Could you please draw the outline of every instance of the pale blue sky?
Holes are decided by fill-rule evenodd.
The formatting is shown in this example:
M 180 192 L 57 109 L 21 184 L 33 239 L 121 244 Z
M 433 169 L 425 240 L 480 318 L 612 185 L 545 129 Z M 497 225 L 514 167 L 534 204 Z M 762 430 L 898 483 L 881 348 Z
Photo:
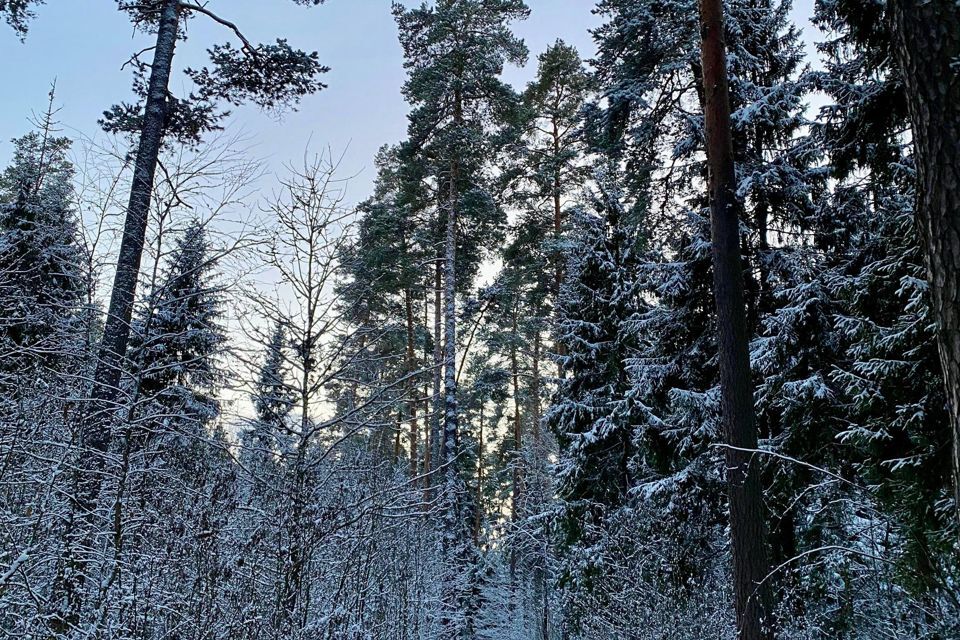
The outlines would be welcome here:
M 351 200 L 363 199 L 373 178 L 372 159 L 379 145 L 400 141 L 405 134 L 407 108 L 399 92 L 405 75 L 389 0 L 330 0 L 320 7 L 304 8 L 286 0 L 221 0 L 210 3 L 221 15 L 237 22 L 252 40 L 270 41 L 279 36 L 287 38 L 294 46 L 319 52 L 321 61 L 333 68 L 325 79 L 330 88 L 306 99 L 297 113 L 287 114 L 280 122 L 249 107 L 237 111 L 229 127 L 246 132 L 252 140 L 254 154 L 267 160 L 269 168 L 276 169 L 283 163 L 300 157 L 309 139 L 313 148 L 329 145 L 336 151 L 351 145 L 343 163 L 345 172 L 361 172 L 350 189 Z M 0 164 L 6 164 L 10 154 L 9 139 L 29 130 L 29 113 L 43 109 L 49 85 L 56 77 L 59 117 L 68 135 L 97 135 L 97 117 L 112 104 L 130 99 L 130 73 L 119 68 L 131 53 L 148 45 L 148 39 L 133 33 L 127 17 L 117 11 L 114 0 L 51 0 L 39 8 L 26 42 L 21 44 L 7 27 L 0 28 L 0 84 L 5 90 L 0 106 Z M 536 54 L 559 37 L 576 46 L 586 59 L 595 52 L 587 29 L 597 24 L 592 0 L 527 0 L 533 15 L 526 21 L 516 25 L 516 32 L 526 40 L 532 59 L 525 69 L 509 69 L 506 79 L 520 87 L 534 73 Z M 188 41 L 179 45 L 177 67 L 203 64 L 205 46 L 228 39 L 230 34 L 201 16 L 191 22 Z M 797 19 L 805 23 L 812 0 L 798 0 Z M 183 87 L 182 74 L 172 81 L 175 92 Z

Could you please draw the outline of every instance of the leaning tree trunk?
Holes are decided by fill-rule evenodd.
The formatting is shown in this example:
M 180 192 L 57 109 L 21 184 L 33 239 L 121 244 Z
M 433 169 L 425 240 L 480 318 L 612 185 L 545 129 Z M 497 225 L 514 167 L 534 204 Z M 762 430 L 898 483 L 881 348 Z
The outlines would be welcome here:
M 179 0 L 166 0 L 163 4 L 138 149 L 135 162 L 132 186 L 124 223 L 124 227 L 108 312 L 99 350 L 92 392 L 95 419 L 83 428 L 87 445 L 99 450 L 105 450 L 110 441 L 106 423 L 112 406 L 116 406 L 122 369 L 122 361 L 126 352 L 139 272 L 145 241 L 146 228 L 159 154 L 165 130 L 168 87 L 179 24 Z
M 157 164 L 165 128 L 168 86 L 179 27 L 179 0 L 165 0 L 162 6 L 131 190 L 109 308 L 99 349 L 90 402 L 84 411 L 79 426 L 81 459 L 77 469 L 71 508 L 72 513 L 61 567 L 54 588 L 64 609 L 55 624 L 67 628 L 77 625 L 82 605 L 82 593 L 89 553 L 86 549 L 90 541 L 89 520 L 95 508 L 99 492 L 103 457 L 110 445 L 110 423 L 113 410 L 119 402 L 122 362 L 127 348 L 136 287 L 145 239 L 145 233 Z
M 960 524 L 960 65 L 960 5 L 954 0 L 891 0 L 890 7 L 895 49 L 907 97 L 911 121 L 918 177 L 917 220 L 924 241 L 934 318 L 937 324 L 940 357 L 944 372 L 953 439 L 952 459 L 956 513 Z
M 736 189 L 721 0 L 700 0 L 700 16 L 707 156 L 708 162 L 714 272 L 714 289 L 717 311 L 722 416 L 727 443 L 726 452 L 735 609 L 740 640 L 757 640 L 769 638 L 769 592 L 765 580 L 768 571 L 761 490 L 757 465 L 752 450 L 756 450 L 757 438 L 752 391 L 744 297 Z

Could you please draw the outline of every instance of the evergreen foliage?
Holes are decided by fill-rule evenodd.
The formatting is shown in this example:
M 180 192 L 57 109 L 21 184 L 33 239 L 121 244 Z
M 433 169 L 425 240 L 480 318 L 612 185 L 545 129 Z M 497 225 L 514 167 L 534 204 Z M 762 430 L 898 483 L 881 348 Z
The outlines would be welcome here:
M 767 631 L 737 629 L 745 617 L 731 481 L 736 478 L 723 414 L 728 383 L 714 270 L 710 183 L 705 122 L 713 86 L 705 83 L 695 0 L 597 0 L 592 60 L 558 38 L 537 55 L 523 87 L 505 81 L 506 67 L 525 65 L 528 51 L 512 26 L 532 13 L 523 0 L 441 0 L 392 4 L 407 76 L 402 92 L 409 109 L 406 137 L 379 150 L 372 192 L 354 207 L 333 157 L 321 154 L 287 170 L 253 233 L 173 192 L 150 235 L 156 201 L 151 175 L 161 151 L 195 153 L 235 106 L 286 109 L 322 86 L 319 58 L 285 43 L 253 44 L 210 2 L 118 0 L 137 30 L 158 36 L 153 66 L 133 57 L 135 101 L 104 114 L 109 132 L 139 135 L 133 186 L 113 293 L 98 287 L 112 250 L 76 185 L 93 185 L 70 161 L 72 141 L 58 134 L 50 108 L 35 131 L 13 140 L 13 158 L 0 175 L 0 636 L 47 640 L 315 640 L 557 640 L 757 638 Z M 740 244 L 750 367 L 733 381 L 751 393 L 760 443 L 739 452 L 757 464 L 763 526 L 756 529 L 772 569 L 760 584 L 775 595 L 765 623 L 776 640 L 911 638 L 945 640 L 960 635 L 960 550 L 951 473 L 952 436 L 937 303 L 917 222 L 931 160 L 914 149 L 917 96 L 905 92 L 900 1 L 816 0 L 817 51 L 804 51 L 790 0 L 723 1 L 739 234 L 729 225 L 728 245 Z M 209 49 L 209 65 L 185 71 L 193 92 L 179 98 L 166 89 L 175 49 L 199 19 L 212 20 L 236 39 Z M 0 13 L 21 38 L 41 1 L 0 0 Z M 131 230 L 151 239 L 149 288 L 136 296 L 141 258 L 130 253 Z M 131 308 L 100 310 L 108 292 Z

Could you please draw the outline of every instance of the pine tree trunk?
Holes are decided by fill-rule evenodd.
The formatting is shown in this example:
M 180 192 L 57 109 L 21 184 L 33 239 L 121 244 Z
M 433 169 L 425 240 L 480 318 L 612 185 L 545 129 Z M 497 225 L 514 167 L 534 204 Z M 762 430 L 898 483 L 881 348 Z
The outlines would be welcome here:
M 735 608 L 740 640 L 758 640 L 770 638 L 768 614 L 770 598 L 765 579 L 768 573 L 762 500 L 758 469 L 754 454 L 743 451 L 756 449 L 757 439 L 753 402 L 744 297 L 735 170 L 734 165 L 721 0 L 700 0 L 700 16 L 707 155 L 708 160 L 715 292 L 717 311 L 722 416 L 728 446 L 726 453 Z
M 179 0 L 165 0 L 162 6 L 134 172 L 110 303 L 99 349 L 90 402 L 82 413 L 79 426 L 81 458 L 75 474 L 74 491 L 63 557 L 54 586 L 54 600 L 61 602 L 64 609 L 52 623 L 55 629 L 64 631 L 79 623 L 87 561 L 86 549 L 90 544 L 89 520 L 95 510 L 99 492 L 103 454 L 109 449 L 111 415 L 119 403 L 122 362 L 126 352 L 155 174 L 165 129 L 168 87 L 179 28 Z
M 559 243 L 562 237 L 563 223 L 561 200 L 561 179 L 559 161 L 561 151 L 560 128 L 555 116 L 552 121 L 552 136 L 554 159 L 557 164 L 554 169 L 552 183 L 553 215 L 553 222 L 554 240 L 557 244 L 556 250 L 554 273 L 554 317 L 558 318 L 560 296 L 564 274 L 564 253 L 560 250 Z M 554 346 L 557 355 L 563 357 L 566 353 L 565 345 L 555 335 Z M 565 370 L 558 364 L 557 371 L 558 377 L 562 379 L 565 375 Z M 556 326 L 555 331 L 560 329 Z
M 423 480 L 425 498 L 429 501 L 429 489 L 431 482 L 429 474 L 432 469 L 433 451 L 435 440 L 435 433 L 431 430 L 432 421 L 430 417 L 431 411 L 430 380 L 424 375 L 423 386 L 424 446 L 423 445 L 422 473 L 426 475 Z M 430 281 L 427 274 L 424 285 L 423 310 L 423 325 L 426 331 L 429 326 L 429 288 L 426 284 Z M 425 364 L 430 362 L 428 341 L 424 339 L 424 345 L 422 358 Z
M 952 457 L 955 505 L 960 524 L 960 66 L 960 5 L 954 0 L 891 0 L 890 7 L 896 55 L 906 92 L 911 120 L 918 180 L 917 222 L 924 241 L 934 318 L 937 324 L 940 357 L 944 372 L 953 441 Z
M 444 259 L 438 258 L 435 267 L 434 305 L 434 342 L 433 365 L 433 407 L 431 423 L 432 456 L 433 464 L 431 471 L 438 469 L 442 465 L 441 454 L 442 439 L 441 435 L 442 409 L 443 405 L 441 396 L 443 375 L 443 343 L 442 322 L 443 304 L 442 300 Z M 435 484 L 436 480 L 430 481 Z
M 538 456 L 541 454 L 541 444 L 540 423 L 542 414 L 541 405 L 541 386 L 540 361 L 542 356 L 541 351 L 541 337 L 539 329 L 535 333 L 533 341 L 531 380 L 530 392 L 531 396 L 531 403 L 530 407 L 532 434 L 534 449 L 534 454 Z M 538 469 L 540 460 L 537 459 Z
M 532 429 L 532 466 L 531 473 L 534 477 L 538 507 L 543 510 L 547 499 L 546 477 L 546 451 L 541 437 L 540 423 L 542 414 L 541 403 L 541 392 L 540 361 L 542 356 L 540 330 L 534 333 L 533 344 L 530 395 L 531 393 L 530 418 Z M 537 557 L 538 565 L 534 568 L 533 576 L 535 593 L 540 596 L 540 614 L 538 639 L 549 640 L 549 585 L 547 581 L 547 552 L 545 548 Z M 543 526 L 544 548 L 549 535 L 548 529 Z
M 459 451 L 459 433 L 457 397 L 456 344 L 457 335 L 456 308 L 456 231 L 460 206 L 461 164 L 454 154 L 449 163 L 450 176 L 443 271 L 444 336 L 443 372 L 444 376 L 443 419 L 439 465 L 443 466 L 441 494 L 441 507 L 443 511 L 442 537 L 445 551 L 451 561 L 445 571 L 442 597 L 444 613 L 440 621 L 442 629 L 439 638 L 448 639 L 467 637 L 466 630 L 470 628 L 468 597 L 464 584 L 464 577 L 468 571 L 471 523 L 464 508 L 467 498 L 457 462 Z M 462 99 L 458 90 L 455 95 L 453 124 L 456 130 L 462 126 Z
M 448 213 L 446 222 L 444 276 L 444 319 L 445 323 L 444 340 L 444 393 L 443 440 L 441 444 L 441 456 L 442 464 L 449 465 L 447 474 L 456 472 L 451 463 L 456 456 L 459 436 L 458 427 L 456 352 L 456 233 L 460 204 L 460 162 L 455 158 L 450 161 L 450 175 Z M 456 129 L 462 126 L 462 97 L 457 90 L 454 100 L 453 124 Z
M 481 403 L 479 414 L 478 426 L 477 455 L 477 486 L 475 502 L 474 517 L 473 540 L 475 546 L 479 547 L 484 505 L 483 506 L 484 462 L 484 405 Z
M 522 487 L 522 462 L 521 441 L 522 437 L 519 383 L 519 368 L 517 348 L 518 334 L 517 318 L 519 302 L 515 299 L 512 311 L 512 336 L 510 354 L 512 385 L 514 405 L 513 428 L 513 460 L 511 506 L 511 520 L 515 527 L 520 515 L 520 503 Z M 518 561 L 517 541 L 515 540 L 511 547 L 510 560 L 510 572 L 511 580 L 516 580 Z
M 414 340 L 414 322 L 412 296 L 410 290 L 406 288 L 405 292 L 406 322 L 406 338 L 407 342 L 406 349 L 406 365 L 408 380 L 406 386 L 409 396 L 407 401 L 410 424 L 409 429 L 410 469 L 411 478 L 415 478 L 418 473 L 418 444 L 419 428 L 417 418 L 417 402 L 416 398 L 417 386 L 414 377 L 416 362 Z
M 443 400 L 443 434 L 441 444 L 440 464 L 449 465 L 456 455 L 458 435 L 457 387 L 456 378 L 456 271 L 455 267 L 456 253 L 456 228 L 459 204 L 455 185 L 459 178 L 459 165 L 455 160 L 451 165 L 451 192 L 446 227 L 443 296 L 444 311 Z M 448 467 L 447 475 L 452 470 Z
M 100 345 L 92 392 L 94 408 L 93 418 L 83 427 L 85 444 L 99 451 L 105 451 L 109 443 L 108 417 L 117 400 L 122 369 L 122 361 L 126 353 L 138 279 L 156 170 L 165 128 L 168 87 L 179 24 L 179 0 L 165 0 L 161 12 L 155 50 L 132 184 L 108 312 Z

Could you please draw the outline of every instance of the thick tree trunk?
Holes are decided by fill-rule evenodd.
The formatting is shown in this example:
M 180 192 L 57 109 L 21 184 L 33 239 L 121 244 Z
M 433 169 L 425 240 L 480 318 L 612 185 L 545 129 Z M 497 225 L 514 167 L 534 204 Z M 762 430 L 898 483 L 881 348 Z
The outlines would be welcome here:
M 443 296 L 444 311 L 443 400 L 443 432 L 440 457 L 441 463 L 448 466 L 456 455 L 458 436 L 458 421 L 456 363 L 456 338 L 457 334 L 456 311 L 456 228 L 460 198 L 455 185 L 459 179 L 459 165 L 455 160 L 451 165 L 450 200 L 446 226 Z M 452 470 L 448 467 L 447 475 Z
M 896 54 L 906 92 L 911 121 L 918 177 L 917 220 L 924 241 L 934 318 L 937 324 L 940 357 L 944 372 L 953 439 L 952 460 L 954 476 L 954 493 L 958 522 L 960 524 L 960 67 L 960 5 L 954 0 L 891 0 L 890 8 Z
M 441 445 L 441 463 L 449 466 L 446 474 L 457 473 L 452 462 L 457 454 L 459 437 L 458 422 L 456 354 L 457 321 L 456 314 L 456 233 L 460 204 L 460 162 L 455 158 L 450 161 L 450 177 L 448 211 L 445 232 L 444 289 L 444 394 L 443 439 Z M 458 90 L 454 98 L 453 124 L 456 129 L 463 125 L 462 98 Z
M 753 403 L 744 297 L 735 171 L 734 165 L 721 0 L 700 0 L 700 15 L 707 155 L 709 170 L 715 296 L 717 308 L 718 339 L 723 421 L 728 447 L 726 452 L 735 607 L 740 640 L 758 640 L 770 638 L 769 623 L 769 589 L 764 581 L 768 573 L 761 488 L 755 456 L 748 451 L 757 449 L 757 438 Z
M 164 0 L 160 15 L 143 121 L 109 309 L 100 344 L 90 401 L 85 408 L 79 424 L 81 457 L 77 470 L 63 561 L 54 585 L 55 597 L 65 609 L 53 624 L 56 629 L 65 631 L 79 622 L 90 534 L 88 522 L 95 510 L 99 492 L 103 457 L 110 445 L 110 424 L 113 411 L 119 404 L 122 364 L 126 351 L 156 169 L 165 129 L 168 87 L 179 28 L 179 0 Z
M 166 0 L 162 7 L 142 126 L 136 158 L 131 191 L 124 223 L 124 227 L 108 312 L 100 345 L 92 392 L 94 408 L 93 418 L 83 428 L 85 444 L 97 450 L 105 451 L 109 443 L 108 417 L 117 400 L 122 369 L 122 362 L 126 352 L 139 272 L 145 240 L 146 229 L 156 169 L 165 129 L 168 87 L 179 24 L 179 0 Z
M 465 505 L 470 498 L 466 495 L 457 459 L 460 450 L 456 358 L 457 323 L 456 312 L 456 234 L 460 205 L 461 163 L 454 154 L 449 161 L 450 176 L 447 209 L 443 271 L 444 335 L 443 372 L 444 376 L 442 437 L 438 464 L 443 467 L 441 495 L 443 545 L 452 562 L 446 570 L 442 592 L 444 613 L 440 621 L 441 631 L 438 638 L 448 639 L 468 637 L 471 625 L 468 589 L 464 589 L 463 578 L 469 569 L 471 542 L 471 522 Z M 453 127 L 458 130 L 463 124 L 461 95 L 456 91 L 454 99 Z

